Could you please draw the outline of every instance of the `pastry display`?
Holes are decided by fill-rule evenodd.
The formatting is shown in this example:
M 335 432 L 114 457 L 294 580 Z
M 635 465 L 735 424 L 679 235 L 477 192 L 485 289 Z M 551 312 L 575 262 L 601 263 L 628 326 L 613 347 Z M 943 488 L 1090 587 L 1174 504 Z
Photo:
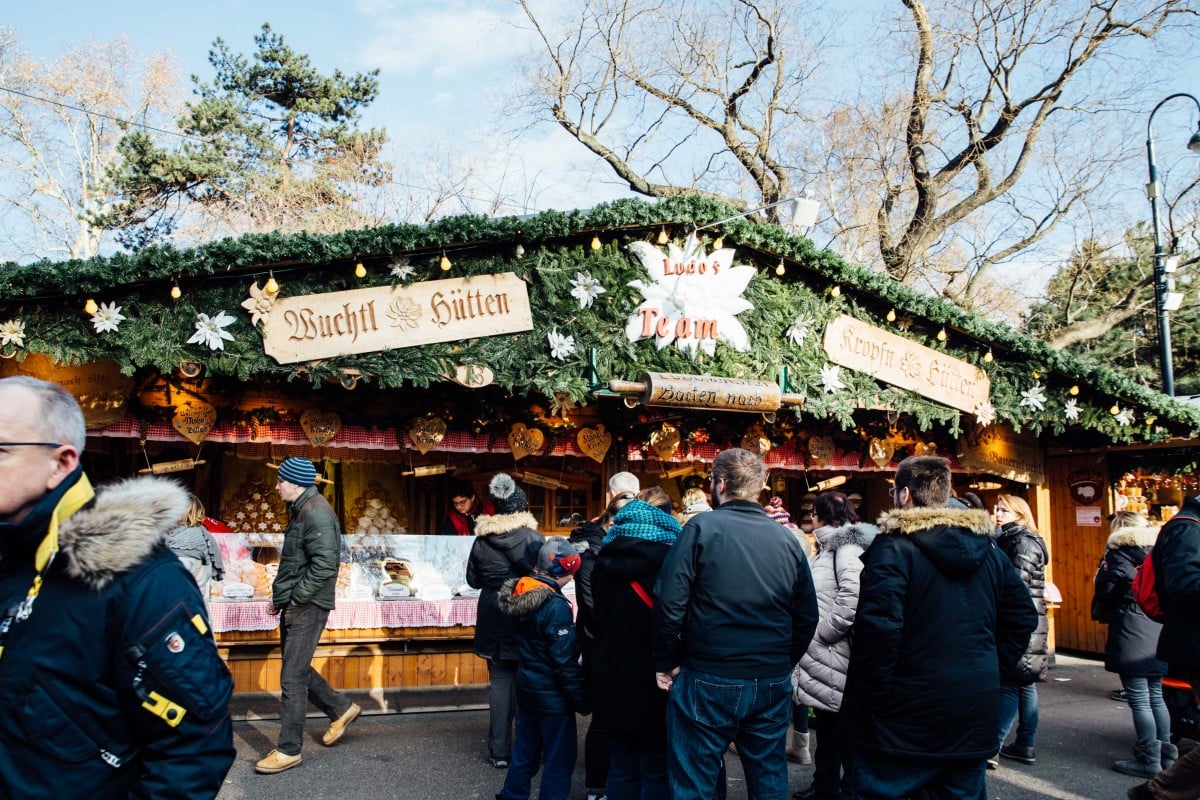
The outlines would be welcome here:
M 222 519 L 235 531 L 245 533 L 281 533 L 286 529 L 288 520 L 286 505 L 276 492 L 262 478 L 249 478 L 226 502 L 222 509 Z
M 407 529 L 407 519 L 402 507 L 398 506 L 389 493 L 385 491 L 377 481 L 370 481 L 362 495 L 347 509 L 343 528 L 346 534 L 357 534 L 374 535 L 394 533 L 405 533 Z

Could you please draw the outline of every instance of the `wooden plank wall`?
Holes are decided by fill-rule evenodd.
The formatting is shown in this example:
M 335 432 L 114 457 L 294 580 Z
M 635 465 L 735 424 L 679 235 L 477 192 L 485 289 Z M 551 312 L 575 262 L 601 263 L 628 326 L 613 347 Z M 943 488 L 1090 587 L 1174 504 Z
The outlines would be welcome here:
M 1093 654 L 1103 654 L 1107 627 L 1090 619 L 1090 605 L 1093 593 L 1093 579 L 1108 538 L 1108 526 L 1088 527 L 1076 525 L 1075 509 L 1077 505 L 1070 496 L 1067 476 L 1075 470 L 1085 468 L 1107 475 L 1107 466 L 1104 454 L 1050 456 L 1047 462 L 1047 485 L 1049 489 L 1049 509 L 1053 539 L 1051 558 L 1053 580 L 1063 594 L 1063 604 L 1055 613 L 1055 648 Z M 1106 487 L 1099 500 L 1104 518 L 1110 513 L 1109 502 L 1110 493 Z

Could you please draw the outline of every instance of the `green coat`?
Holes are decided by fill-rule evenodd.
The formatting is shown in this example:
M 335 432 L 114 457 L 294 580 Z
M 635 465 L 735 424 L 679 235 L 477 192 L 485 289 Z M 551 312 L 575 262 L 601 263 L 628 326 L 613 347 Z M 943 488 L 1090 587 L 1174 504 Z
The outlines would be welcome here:
M 276 578 L 273 585 L 273 605 L 280 609 L 290 602 L 298 604 L 312 604 L 330 610 L 334 609 L 336 581 L 339 567 L 340 527 L 335 514 L 330 505 L 315 487 L 308 487 L 289 507 L 289 523 L 284 535 L 284 541 Z

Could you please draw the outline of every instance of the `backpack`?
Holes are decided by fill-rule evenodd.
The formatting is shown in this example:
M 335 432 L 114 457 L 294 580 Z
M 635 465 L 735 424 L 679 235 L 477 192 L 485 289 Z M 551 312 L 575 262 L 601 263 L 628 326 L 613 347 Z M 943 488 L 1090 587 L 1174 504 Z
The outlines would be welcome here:
M 1138 569 L 1132 584 L 1132 592 L 1134 599 L 1138 605 L 1151 620 L 1162 623 L 1165 618 L 1165 610 L 1157 589 L 1156 578 L 1152 558 L 1152 547 L 1148 552 L 1142 564 Z M 1169 522 L 1181 519 L 1200 523 L 1200 519 L 1189 515 L 1177 514 Z

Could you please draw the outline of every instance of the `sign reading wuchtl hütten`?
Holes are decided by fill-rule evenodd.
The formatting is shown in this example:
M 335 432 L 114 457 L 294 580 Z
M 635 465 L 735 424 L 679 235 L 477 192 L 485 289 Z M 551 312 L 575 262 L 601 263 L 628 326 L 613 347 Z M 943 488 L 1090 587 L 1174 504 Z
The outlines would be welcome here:
M 264 352 L 282 364 L 525 331 L 533 328 L 527 285 L 512 272 L 466 278 L 438 280 L 402 286 L 385 286 L 276 299 L 263 330 Z

